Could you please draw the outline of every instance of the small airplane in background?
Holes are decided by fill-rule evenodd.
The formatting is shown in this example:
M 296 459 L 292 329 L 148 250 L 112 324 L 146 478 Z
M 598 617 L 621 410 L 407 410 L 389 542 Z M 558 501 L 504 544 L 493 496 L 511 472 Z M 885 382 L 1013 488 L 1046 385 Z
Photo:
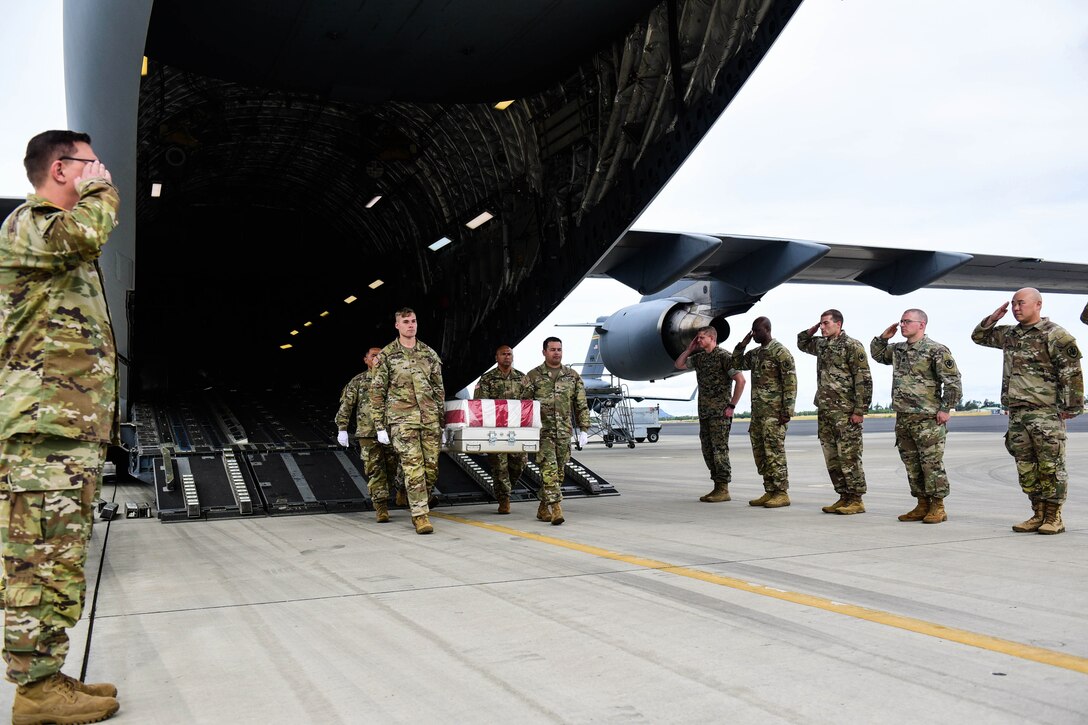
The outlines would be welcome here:
M 1010 285 L 1034 287 L 1045 293 L 1088 293 L 1088 265 L 1003 256 L 818 243 L 791 239 L 649 231 L 629 231 L 587 275 L 614 278 L 646 296 L 639 301 L 591 324 L 596 329 L 589 356 L 618 377 L 630 381 L 656 381 L 684 373 L 673 364 L 701 327 L 714 326 L 721 342 L 729 336 L 728 317 L 747 312 L 770 290 L 785 282 L 866 285 L 900 296 L 924 287 L 942 289 L 1007 290 Z M 603 378 L 591 376 L 594 385 L 606 386 Z M 591 374 L 599 368 L 586 367 Z

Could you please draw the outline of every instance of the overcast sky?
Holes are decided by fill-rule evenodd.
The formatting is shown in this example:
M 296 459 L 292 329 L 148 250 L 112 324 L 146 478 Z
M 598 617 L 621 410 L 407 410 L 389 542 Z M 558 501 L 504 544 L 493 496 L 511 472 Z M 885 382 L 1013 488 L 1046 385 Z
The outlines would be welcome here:
M 1028 256 L 1060 261 L 1088 262 L 1088 133 L 1088 4 L 1080 0 L 1041 0 L 1030 5 L 1010 0 L 806 0 L 765 59 L 704 141 L 636 224 L 636 228 L 775 236 L 828 242 Z M 869 288 L 785 285 L 769 293 L 749 314 L 731 319 L 730 349 L 759 314 L 771 317 L 775 333 L 798 357 L 801 407 L 809 407 L 815 388 L 815 359 L 795 351 L 796 332 L 817 322 L 820 311 L 833 306 L 844 312 L 846 332 L 866 343 L 912 306 L 930 313 L 929 336 L 950 346 L 964 374 L 965 398 L 998 397 L 1000 352 L 971 344 L 970 329 L 1011 295 L 990 292 L 928 291 L 896 298 Z M 9 3 L 0 32 L 0 53 L 9 111 L 0 122 L 0 195 L 22 196 L 28 189 L 21 165 L 26 139 L 43 128 L 66 127 L 60 47 L 61 0 Z M 590 322 L 638 300 L 638 294 L 616 282 L 588 280 L 515 349 L 515 365 L 525 370 L 539 363 L 542 338 L 555 333 L 565 340 L 566 362 L 580 362 L 588 345 L 589 329 L 552 327 L 557 322 Z M 1085 298 L 1047 294 L 1043 311 L 1085 341 L 1088 331 L 1078 320 Z M 632 391 L 687 397 L 695 378 L 685 375 L 663 383 L 631 383 Z M 889 369 L 874 364 L 876 401 L 890 399 Z M 664 409 L 674 413 L 694 411 L 693 404 L 665 403 Z

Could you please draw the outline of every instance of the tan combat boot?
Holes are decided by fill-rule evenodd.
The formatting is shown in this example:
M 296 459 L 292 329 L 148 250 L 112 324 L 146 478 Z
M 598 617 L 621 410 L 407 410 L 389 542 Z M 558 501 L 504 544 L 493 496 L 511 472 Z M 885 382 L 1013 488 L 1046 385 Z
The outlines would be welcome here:
M 17 688 L 14 698 L 12 712 L 12 725 L 43 725 L 47 723 L 92 723 L 107 719 L 119 710 L 119 702 L 112 697 L 103 697 L 87 694 L 76 688 L 71 678 L 59 673 Z
M 930 509 L 930 501 L 929 497 L 922 496 L 918 496 L 916 506 L 910 511 L 897 517 L 900 522 L 911 522 L 923 520 L 926 516 Z
M 1044 520 L 1044 515 L 1045 503 L 1040 499 L 1036 497 L 1031 498 L 1033 510 L 1033 516 L 1030 518 L 1018 524 L 1012 526 L 1012 530 L 1019 533 L 1036 532 L 1041 526 Z
M 1038 527 L 1038 533 L 1050 535 L 1059 534 L 1065 531 L 1065 527 L 1061 515 L 1062 503 L 1044 502 L 1044 522 Z
M 825 506 L 820 509 L 825 513 L 836 513 L 838 509 L 848 503 L 849 497 L 847 494 L 840 494 L 839 499 L 831 505 Z
M 417 534 L 429 534 L 433 533 L 433 527 L 430 522 L 428 514 L 417 515 L 411 518 Z
M 711 492 L 700 499 L 701 501 L 708 502 L 721 502 L 730 501 L 731 499 L 728 489 L 728 484 L 724 484 L 716 483 L 714 488 Z
M 923 523 L 928 524 L 935 524 L 943 522 L 947 520 L 947 516 L 943 502 L 943 498 L 931 497 L 929 509 L 923 519 Z
M 388 506 L 387 501 L 374 502 L 376 518 L 376 523 L 385 523 L 390 521 L 390 517 L 388 511 Z
M 395 505 L 399 507 L 404 507 L 408 505 L 408 502 L 405 490 L 402 488 L 397 488 L 395 495 Z
M 774 493 L 770 499 L 764 503 L 764 508 L 777 508 L 790 506 L 791 502 L 787 492 L 783 491 L 779 491 Z
M 748 502 L 750 506 L 763 506 L 774 496 L 774 492 L 769 491 L 764 493 L 761 497 L 751 500 Z
M 862 496 L 858 495 L 848 495 L 846 503 L 834 511 L 838 514 L 847 515 L 865 513 L 865 508 L 862 500 Z
M 552 515 L 547 504 L 542 499 L 539 503 L 536 518 L 541 521 L 548 522 L 552 521 Z
M 498 505 L 497 514 L 508 514 L 511 512 L 510 505 L 510 499 L 508 495 L 501 494 L 497 496 Z
M 117 689 L 115 685 L 111 683 L 85 683 L 75 678 L 68 676 L 61 671 L 60 676 L 70 681 L 75 689 L 85 694 L 101 697 L 111 697 L 116 698 L 117 693 Z
M 565 521 L 560 502 L 551 504 L 551 525 L 560 525 Z

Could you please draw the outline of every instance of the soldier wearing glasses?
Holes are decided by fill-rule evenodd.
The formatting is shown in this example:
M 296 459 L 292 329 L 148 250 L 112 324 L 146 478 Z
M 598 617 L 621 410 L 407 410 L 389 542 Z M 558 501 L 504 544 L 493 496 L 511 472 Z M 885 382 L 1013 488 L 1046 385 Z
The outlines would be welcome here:
M 943 505 L 950 489 L 943 462 L 948 420 L 951 412 L 960 401 L 962 392 L 961 376 L 954 358 L 946 346 L 930 339 L 926 334 L 928 316 L 921 309 L 907 309 L 898 323 L 893 324 L 871 341 L 870 352 L 876 362 L 893 366 L 892 406 L 896 413 L 896 444 L 906 469 L 911 493 L 917 500 L 917 506 L 897 519 L 905 522 L 922 521 L 928 524 L 942 523 L 948 519 Z M 906 342 L 888 343 L 898 329 Z

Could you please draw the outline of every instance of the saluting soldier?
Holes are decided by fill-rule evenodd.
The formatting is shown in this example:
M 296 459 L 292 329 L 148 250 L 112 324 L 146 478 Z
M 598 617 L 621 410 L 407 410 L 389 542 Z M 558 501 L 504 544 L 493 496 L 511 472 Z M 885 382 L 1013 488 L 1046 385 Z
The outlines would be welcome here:
M 368 488 L 375 510 L 377 524 L 389 522 L 388 501 L 390 490 L 394 488 L 397 466 L 396 456 L 391 447 L 378 442 L 370 406 L 370 386 L 381 348 L 371 347 L 364 358 L 367 369 L 351 379 L 342 391 L 339 407 L 335 419 L 338 430 L 337 440 L 341 446 L 348 447 L 349 443 L 348 427 L 354 414 L 356 425 L 355 434 L 363 461 L 368 483 Z
M 710 326 L 699 329 L 696 336 L 673 363 L 678 370 L 695 369 L 697 379 L 701 450 L 713 482 L 713 489 L 699 498 L 704 502 L 719 502 L 731 500 L 728 488 L 731 478 L 731 469 L 728 443 L 734 412 L 745 386 L 744 375 L 732 368 L 732 356 L 718 347 L 717 330 Z
M 18 685 L 13 701 L 12 722 L 98 722 L 119 710 L 114 684 L 85 684 L 61 672 L 69 646 L 66 629 L 77 625 L 85 599 L 85 560 L 107 444 L 118 441 L 116 348 L 97 259 L 117 221 L 119 197 L 108 170 L 97 158 L 88 135 L 70 131 L 47 131 L 29 140 L 24 165 L 35 192 L 5 220 L 0 231 L 0 536 L 2 540 L 5 619 L 3 650 L 8 679 Z
M 1006 447 L 1015 460 L 1020 486 L 1032 502 L 1033 516 L 1012 527 L 1014 531 L 1059 534 L 1066 530 L 1060 513 L 1067 494 L 1067 474 L 1065 462 L 1066 421 L 1084 412 L 1084 394 L 1081 354 L 1073 336 L 1060 326 L 1041 316 L 1042 296 L 1035 288 L 1022 288 L 1013 295 L 1011 306 L 1017 325 L 996 325 L 1011 305 L 1007 302 L 981 321 L 972 332 L 972 340 L 979 345 L 1003 349 L 1003 369 L 1001 403 L 1008 408 L 1008 427 Z
M 751 394 L 752 414 L 749 433 L 757 470 L 762 477 L 765 493 L 759 498 L 749 501 L 749 505 L 774 508 L 790 506 L 787 462 L 785 452 L 785 438 L 789 422 L 794 415 L 797 386 L 795 359 L 785 346 L 771 337 L 771 321 L 766 317 L 760 317 L 753 321 L 752 329 L 735 348 L 732 357 L 732 367 L 737 370 L 752 370 L 752 390 Z M 746 353 L 745 348 L 754 339 L 760 346 Z
M 848 515 L 866 512 L 862 498 L 866 492 L 866 482 L 862 465 L 863 441 L 863 422 L 872 398 L 872 381 L 867 355 L 862 343 L 843 332 L 843 317 L 841 311 L 830 309 L 822 313 L 819 323 L 798 333 L 797 342 L 799 350 L 817 356 L 817 390 L 814 402 L 818 411 L 818 433 L 830 478 L 839 497 L 837 501 L 821 509 L 825 512 Z M 817 329 L 821 331 L 822 337 L 814 337 Z
M 539 450 L 535 459 L 540 467 L 543 484 L 536 519 L 560 526 L 565 520 L 561 505 L 562 497 L 561 485 L 570 456 L 570 441 L 572 433 L 572 419 L 576 419 L 578 447 L 582 449 L 587 444 L 590 419 L 584 384 L 579 374 L 569 367 L 562 365 L 562 341 L 556 337 L 547 337 L 543 345 L 544 363 L 528 372 L 522 379 L 520 399 L 540 401 L 541 426 Z
M 893 366 L 892 391 L 892 406 L 896 413 L 896 445 L 905 466 L 911 494 L 918 500 L 914 509 L 897 517 L 901 522 L 921 521 L 930 525 L 948 520 L 943 501 L 949 495 L 949 482 L 943 463 L 948 419 L 961 398 L 962 388 L 960 372 L 949 349 L 925 335 L 929 317 L 923 310 L 913 308 L 905 311 L 901 319 L 871 341 L 870 352 L 877 362 Z M 888 344 L 898 328 L 907 341 Z
M 381 445 L 392 445 L 402 470 L 413 523 L 417 534 L 429 534 L 434 531 L 429 519 L 429 497 L 436 484 L 443 423 L 445 394 L 440 359 L 435 351 L 417 338 L 417 319 L 413 309 L 403 308 L 395 313 L 395 325 L 399 337 L 380 351 L 373 374 L 369 392 L 376 439 Z
M 513 352 L 511 346 L 503 344 L 498 347 L 495 354 L 496 366 L 481 377 L 474 390 L 473 397 L 479 399 L 521 399 L 523 373 L 513 367 Z M 510 496 L 513 484 L 517 482 L 527 463 L 527 453 L 488 454 L 495 489 L 494 493 L 498 502 L 497 514 L 510 514 Z

